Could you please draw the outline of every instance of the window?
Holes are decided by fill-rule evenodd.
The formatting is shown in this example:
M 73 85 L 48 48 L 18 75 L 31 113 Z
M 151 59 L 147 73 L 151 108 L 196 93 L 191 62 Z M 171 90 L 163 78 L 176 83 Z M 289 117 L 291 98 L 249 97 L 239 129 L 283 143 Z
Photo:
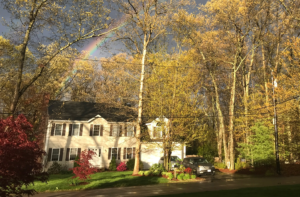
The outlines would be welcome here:
M 100 149 L 94 148 L 89 148 L 88 150 L 95 152 L 95 156 L 100 157 L 101 157 L 101 149 L 99 148 Z
M 73 124 L 73 131 L 72 135 L 74 136 L 78 136 L 79 134 L 79 124 Z
M 60 150 L 58 149 L 52 149 L 52 156 L 51 161 L 59 161 Z
M 61 124 L 56 124 L 55 127 L 55 135 L 62 135 L 62 133 L 63 125 Z
M 133 148 L 127 148 L 126 155 L 126 159 L 132 159 L 133 157 Z
M 113 125 L 112 136 L 117 137 L 118 135 L 118 125 Z
M 129 137 L 133 137 L 134 135 L 134 126 L 132 125 L 127 125 L 127 136 Z
M 94 131 L 93 135 L 95 136 L 99 136 L 100 134 L 100 125 L 94 125 L 94 130 L 92 131 Z
M 162 130 L 161 126 L 156 126 L 158 127 L 154 127 L 153 133 L 153 137 L 156 138 L 161 138 L 162 136 Z
M 111 151 L 112 151 L 111 154 L 111 158 L 119 159 L 118 158 L 118 148 L 112 148 Z
M 78 153 L 78 149 L 76 148 L 70 148 L 70 159 L 68 160 L 75 160 L 76 157 Z

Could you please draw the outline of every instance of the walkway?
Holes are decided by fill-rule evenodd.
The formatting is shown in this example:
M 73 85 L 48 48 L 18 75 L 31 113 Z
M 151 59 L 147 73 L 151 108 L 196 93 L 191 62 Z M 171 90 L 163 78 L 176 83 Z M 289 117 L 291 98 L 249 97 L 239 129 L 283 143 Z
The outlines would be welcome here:
M 229 175 L 221 176 L 217 176 L 212 179 L 208 178 L 206 181 L 199 182 L 181 183 L 183 182 L 143 186 L 128 187 L 112 188 L 103 189 L 87 190 L 67 192 L 61 192 L 41 193 L 34 196 L 35 197 L 97 197 L 130 197 L 134 196 L 139 197 L 161 195 L 170 194 L 189 193 L 206 191 L 235 189 L 251 187 L 261 187 L 281 185 L 285 185 L 300 184 L 300 176 L 286 177 L 254 177 Z

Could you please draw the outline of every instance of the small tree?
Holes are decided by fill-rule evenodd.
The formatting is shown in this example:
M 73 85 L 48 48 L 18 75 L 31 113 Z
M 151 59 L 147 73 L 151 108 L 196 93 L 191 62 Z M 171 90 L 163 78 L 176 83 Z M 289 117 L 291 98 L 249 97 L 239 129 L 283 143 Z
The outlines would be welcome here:
M 89 161 L 89 160 L 93 159 L 92 158 L 95 154 L 95 152 L 87 150 L 85 150 L 81 152 L 80 159 L 77 161 L 73 161 L 79 165 L 79 166 L 73 168 L 73 173 L 76 175 L 72 177 L 72 179 L 79 178 L 79 180 L 84 180 L 89 179 L 91 174 L 95 173 L 98 170 L 92 166 Z
M 11 196 L 12 194 L 19 197 L 25 194 L 32 195 L 37 192 L 33 189 L 25 189 L 21 186 L 27 186 L 35 181 L 40 180 L 38 181 L 46 182 L 48 178 L 48 174 L 42 171 L 42 165 L 41 163 L 42 157 L 45 153 L 38 145 L 38 140 L 29 141 L 27 133 L 31 133 L 32 126 L 27 120 L 24 115 L 19 115 L 15 120 L 13 117 L 9 117 L 6 119 L 0 119 L 0 196 Z
M 116 161 L 117 160 L 113 157 L 111 160 L 109 167 L 110 172 L 111 171 L 115 171 L 117 166 Z

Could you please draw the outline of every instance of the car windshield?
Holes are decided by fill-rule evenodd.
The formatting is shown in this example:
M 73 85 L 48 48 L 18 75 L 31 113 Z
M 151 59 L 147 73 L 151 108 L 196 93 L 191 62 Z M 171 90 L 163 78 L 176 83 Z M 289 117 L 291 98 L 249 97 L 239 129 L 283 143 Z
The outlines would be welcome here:
M 202 158 L 195 158 L 194 161 L 196 163 L 209 163 L 206 159 Z

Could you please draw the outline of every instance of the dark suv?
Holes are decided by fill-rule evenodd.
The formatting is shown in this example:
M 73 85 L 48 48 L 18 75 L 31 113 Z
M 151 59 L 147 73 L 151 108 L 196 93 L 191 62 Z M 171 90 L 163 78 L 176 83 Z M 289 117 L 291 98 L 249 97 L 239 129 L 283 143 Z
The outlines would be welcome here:
M 209 174 L 213 175 L 215 173 L 215 169 L 213 165 L 214 164 L 209 163 L 205 158 L 199 157 L 190 157 L 188 158 L 184 158 L 182 165 L 186 168 L 190 167 L 197 175 Z

